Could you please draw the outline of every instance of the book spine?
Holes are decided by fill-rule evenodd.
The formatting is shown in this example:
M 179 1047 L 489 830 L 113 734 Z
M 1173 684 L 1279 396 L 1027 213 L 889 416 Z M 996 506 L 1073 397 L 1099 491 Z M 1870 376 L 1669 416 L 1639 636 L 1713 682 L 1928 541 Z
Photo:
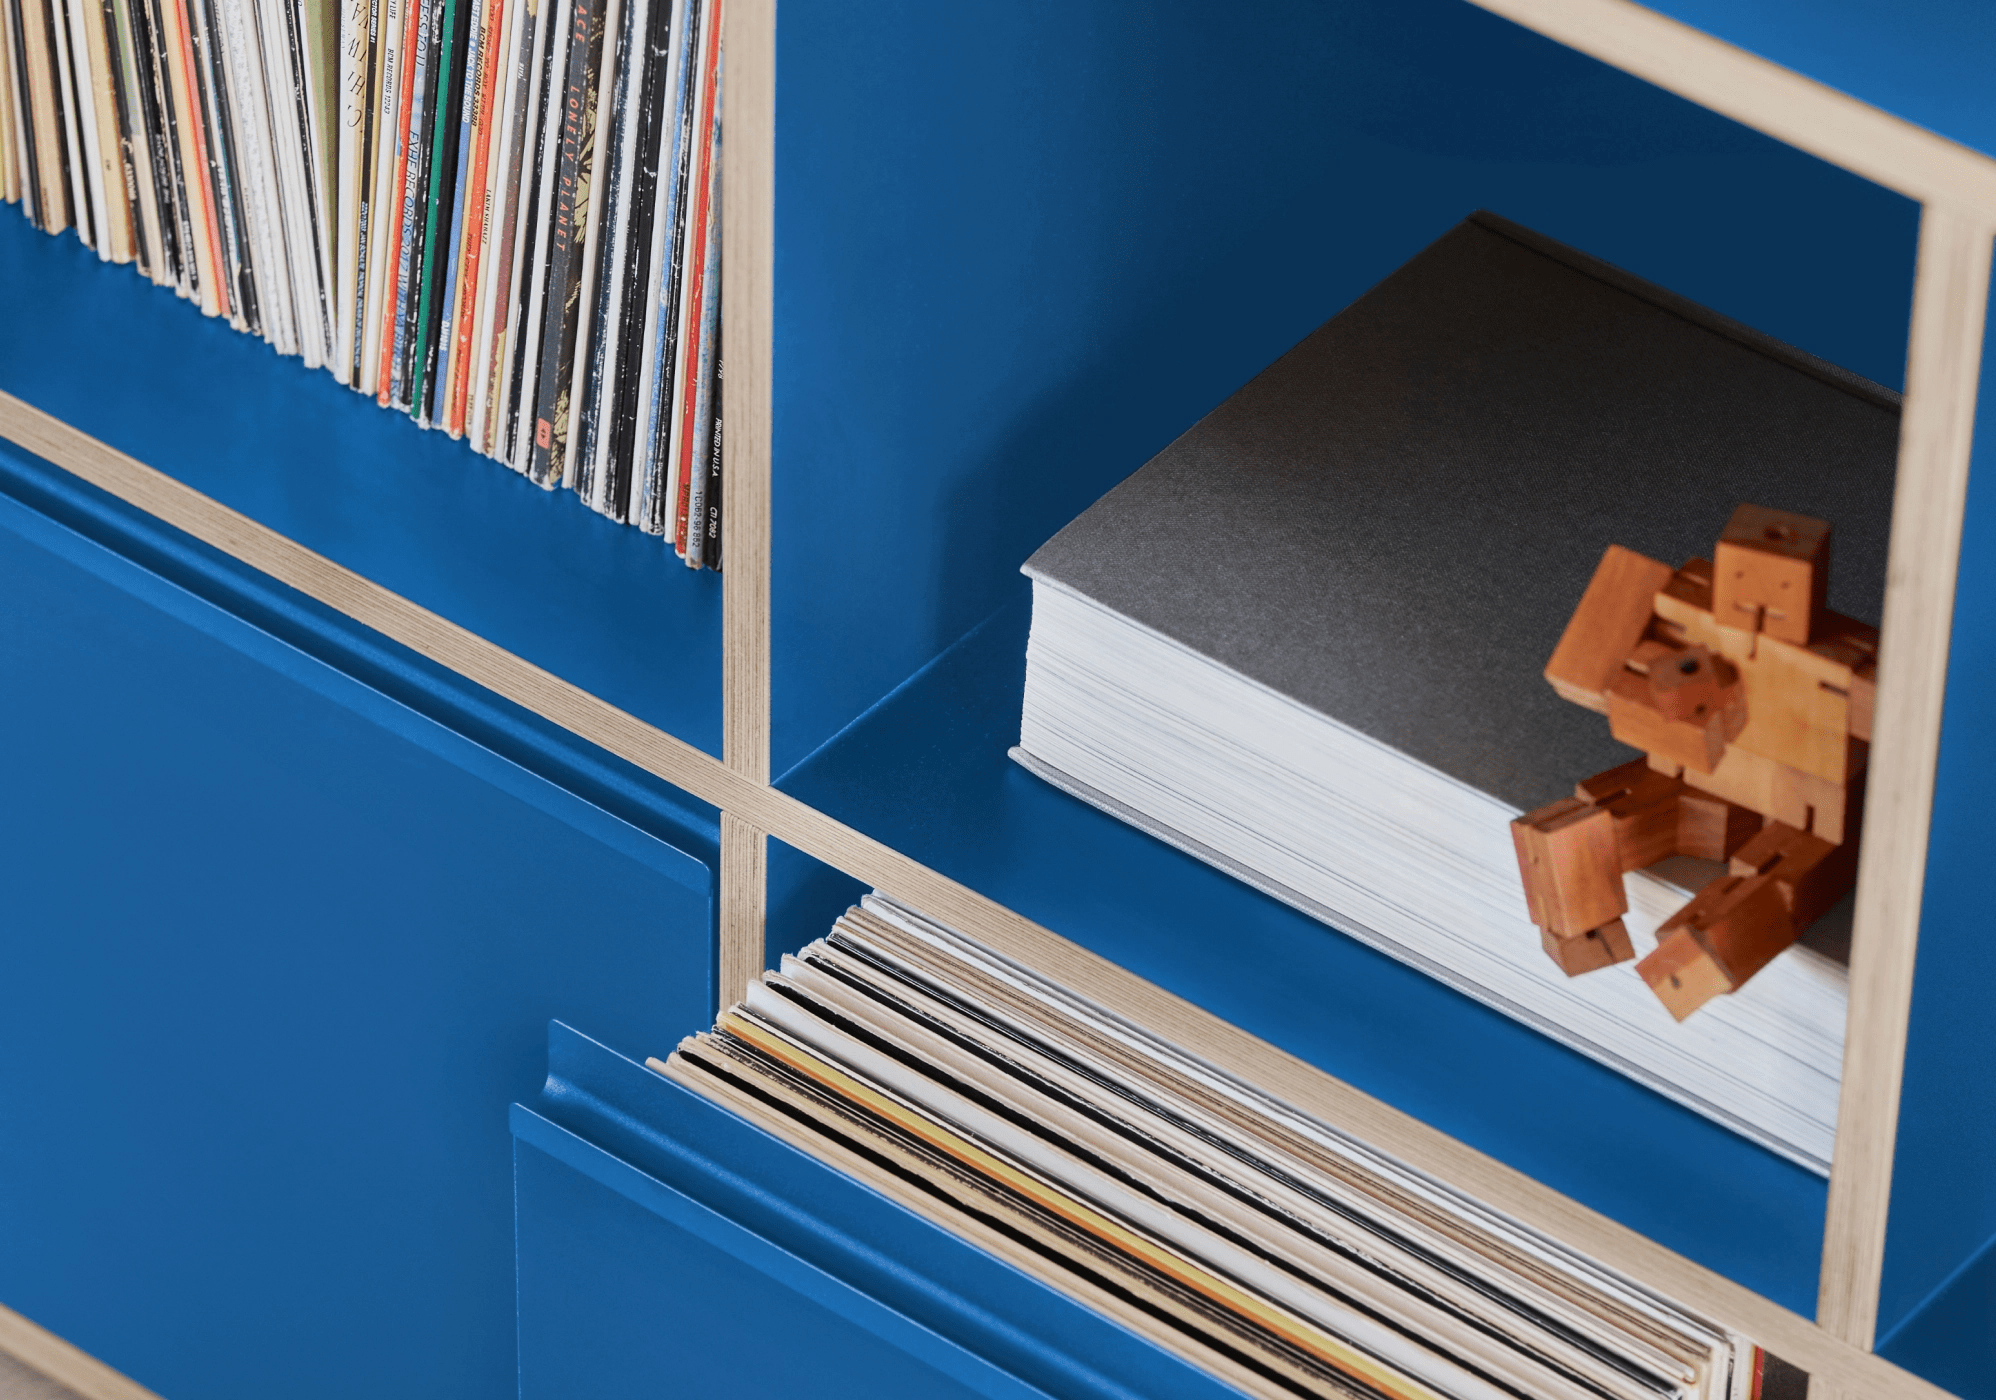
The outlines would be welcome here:
M 561 485 L 567 462 L 571 381 L 581 293 L 580 259 L 589 205 L 596 100 L 604 30 L 601 0 L 570 0 L 568 79 L 562 98 L 560 156 L 549 245 L 549 266 L 545 332 L 530 478 L 547 489 Z

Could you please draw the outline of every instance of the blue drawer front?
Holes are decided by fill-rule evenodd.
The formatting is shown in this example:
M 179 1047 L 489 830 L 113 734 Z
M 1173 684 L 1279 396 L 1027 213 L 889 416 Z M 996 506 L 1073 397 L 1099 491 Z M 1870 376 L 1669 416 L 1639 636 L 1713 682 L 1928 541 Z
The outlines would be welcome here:
M 410 693 L 444 681 L 305 603 L 4 448 L 0 452 L 0 692 L 0 1173 L 0 1300 L 174 1400 L 502 1396 L 516 1388 L 507 1104 L 537 1086 L 548 1017 L 572 1015 L 633 1043 L 663 1043 L 712 1016 L 712 817 L 604 780 L 595 801 L 464 735 L 302 649 L 314 639 L 375 657 Z M 242 606 L 225 610 L 202 596 L 235 589 Z M 548 767 L 583 762 L 553 744 Z M 175 578 L 130 563 L 135 552 Z
M 804 1152 L 562 1024 L 549 1027 L 549 1077 L 535 1108 L 515 1106 L 523 1400 L 567 1394 L 713 1394 L 691 1387 L 693 1378 L 729 1374 L 729 1393 L 751 1398 L 858 1394 L 885 1400 L 973 1393 L 998 1400 L 1057 1395 L 1065 1400 L 1218 1400 L 1240 1392 Z M 562 1388 L 562 1366 L 587 1364 L 618 1383 L 605 1389 Z M 798 1318 L 797 1356 L 772 1354 L 793 1345 L 783 1327 Z M 581 1178 L 624 1198 L 614 1209 Z M 634 1211 L 660 1222 L 634 1234 Z

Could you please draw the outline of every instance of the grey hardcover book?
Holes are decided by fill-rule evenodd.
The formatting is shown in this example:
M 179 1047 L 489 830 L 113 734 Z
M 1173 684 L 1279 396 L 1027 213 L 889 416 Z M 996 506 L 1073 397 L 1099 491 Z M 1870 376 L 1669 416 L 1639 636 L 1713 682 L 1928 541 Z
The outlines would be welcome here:
M 1750 985 L 1676 1027 L 1626 967 L 1568 981 L 1542 957 L 1524 908 L 1506 823 L 1635 754 L 1610 738 L 1605 720 L 1556 697 L 1541 671 L 1607 544 L 1619 544 L 1673 564 L 1707 556 L 1735 505 L 1748 501 L 1828 519 L 1836 530 L 1829 605 L 1873 624 L 1881 611 L 1898 431 L 1897 395 L 1490 214 L 1466 220 L 1302 342 L 1051 539 L 1024 566 L 1036 588 L 1020 761 L 1047 779 L 1684 1101 L 1794 1159 L 1826 1172 L 1841 1062 L 1844 974 L 1833 952 L 1792 949 Z M 1686 896 L 1669 869 L 1630 877 L 1631 929 L 1640 947 Z

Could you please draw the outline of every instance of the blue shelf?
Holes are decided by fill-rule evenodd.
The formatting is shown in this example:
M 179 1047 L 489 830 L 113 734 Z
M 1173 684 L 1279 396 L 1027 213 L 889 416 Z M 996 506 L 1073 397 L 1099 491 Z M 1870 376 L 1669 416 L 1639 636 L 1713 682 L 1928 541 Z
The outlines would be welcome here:
M 1005 756 L 1018 734 L 1029 610 L 1022 579 L 1011 602 L 778 783 L 779 788 L 1140 975 L 1631 1227 L 1807 1316 L 1814 1310 L 1825 1199 L 1824 1181 L 1479 1004 L 1037 780 Z
M 1996 71 L 1996 9 L 1980 0 L 1673 0 L 1648 0 L 1648 7 L 1992 157 L 1996 157 L 1996 88 L 1989 76 Z
M 591 513 L 570 493 L 544 493 L 506 468 L 359 396 L 145 281 L 132 268 L 103 264 L 71 235 L 45 237 L 11 208 L 0 212 L 0 325 L 0 388 L 709 753 L 721 752 L 721 592 L 718 574 L 687 570 L 661 541 Z

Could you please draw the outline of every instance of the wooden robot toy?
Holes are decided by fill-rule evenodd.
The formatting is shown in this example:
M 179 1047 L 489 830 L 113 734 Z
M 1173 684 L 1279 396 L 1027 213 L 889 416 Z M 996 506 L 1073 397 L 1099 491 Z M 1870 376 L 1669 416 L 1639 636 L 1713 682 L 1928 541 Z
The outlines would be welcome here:
M 1679 1022 L 1715 996 L 1738 989 L 1853 887 L 1875 687 L 1877 630 L 1825 608 L 1831 527 L 1825 521 L 1744 504 L 1731 517 L 1710 560 L 1693 559 L 1678 570 L 1618 546 L 1608 547 L 1544 671 L 1560 696 L 1606 715 L 1612 736 L 1647 756 L 1578 783 L 1575 792 L 1511 823 L 1528 906 L 1548 956 L 1571 977 L 1632 958 L 1623 875 L 1674 854 L 1726 862 L 1728 868 L 1658 929 L 1658 945 L 1635 969 Z

